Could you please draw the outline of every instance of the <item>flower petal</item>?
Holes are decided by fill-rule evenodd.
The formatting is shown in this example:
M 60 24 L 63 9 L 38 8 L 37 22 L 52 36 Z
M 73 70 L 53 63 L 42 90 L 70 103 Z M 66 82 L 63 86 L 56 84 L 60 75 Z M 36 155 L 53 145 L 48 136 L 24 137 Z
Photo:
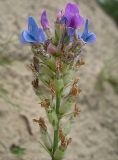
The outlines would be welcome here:
M 92 43 L 96 41 L 96 36 L 93 32 L 89 32 L 85 40 L 86 43 Z
M 20 42 L 24 44 L 27 43 L 25 39 L 24 38 L 24 34 L 22 34 L 26 31 L 23 31 L 20 36 Z
M 47 11 L 43 10 L 41 16 L 41 24 L 44 29 L 48 29 L 49 28 L 49 24 L 46 12 Z
M 78 5 L 75 3 L 68 3 L 66 6 L 65 10 L 65 14 L 63 14 L 67 17 L 74 16 L 72 15 L 79 14 L 79 12 Z
M 84 31 L 81 37 L 83 40 L 86 39 L 88 32 L 88 18 L 85 23 L 85 26 Z
M 28 43 L 36 43 L 37 41 L 27 32 L 29 31 L 23 31 L 21 34 L 20 39 L 21 43 L 25 43 L 23 44 Z
M 88 29 L 88 22 L 89 24 L 88 20 L 88 18 L 85 23 L 84 31 L 82 35 L 79 33 L 78 34 L 78 39 L 82 39 L 85 44 L 87 43 L 91 44 L 89 43 L 93 43 L 96 39 L 96 35 L 92 32 L 89 32 Z
M 46 40 L 46 35 L 42 28 L 39 28 L 38 36 L 39 34 L 38 39 L 38 40 L 40 43 L 44 43 Z
M 37 36 L 39 31 L 38 26 L 35 21 L 33 17 L 29 17 L 28 20 L 28 31 L 31 36 L 35 38 L 34 39 L 38 40 L 37 39 Z
M 80 16 L 76 15 L 77 16 L 78 24 L 78 28 L 80 28 L 84 23 L 84 18 L 83 17 L 79 15 Z
M 82 17 L 78 14 L 77 14 L 73 16 L 68 20 L 68 25 L 67 23 L 68 27 L 71 27 L 76 29 L 79 28 L 83 25 L 84 21 L 83 17 Z

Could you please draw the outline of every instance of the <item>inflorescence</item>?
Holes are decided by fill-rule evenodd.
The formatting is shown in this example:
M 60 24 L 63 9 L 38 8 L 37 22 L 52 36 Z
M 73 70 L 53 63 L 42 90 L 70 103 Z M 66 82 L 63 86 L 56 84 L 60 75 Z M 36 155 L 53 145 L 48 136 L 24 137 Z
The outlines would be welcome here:
M 56 17 L 54 34 L 52 34 L 47 15 L 45 10 L 42 11 L 40 22 L 42 27 L 38 26 L 33 17 L 28 17 L 28 29 L 23 31 L 20 36 L 20 41 L 24 44 L 30 44 L 33 54 L 32 63 L 28 67 L 32 70 L 33 76 L 32 85 L 36 94 L 40 98 L 41 102 L 40 103 L 41 107 L 45 109 L 48 119 L 53 128 L 54 133 L 51 137 L 48 131 L 48 128 L 43 117 L 41 117 L 38 119 L 34 119 L 34 122 L 38 123 L 44 147 L 48 152 L 53 160 L 59 160 L 63 159 L 65 151 L 72 140 L 68 135 L 75 120 L 80 111 L 80 110 L 76 102 L 77 98 L 81 91 L 79 84 L 79 80 L 77 76 L 78 71 L 81 66 L 85 64 L 81 51 L 82 51 L 83 47 L 94 42 L 96 40 L 96 36 L 93 32 L 89 32 L 88 28 L 89 24 L 89 21 L 84 19 L 80 14 L 77 4 L 73 3 L 68 3 L 66 6 L 65 11 L 59 10 Z M 60 122 L 64 117 L 67 119 L 66 123 L 62 125 Z M 83 25 L 84 27 L 83 33 L 80 33 L 79 30 Z

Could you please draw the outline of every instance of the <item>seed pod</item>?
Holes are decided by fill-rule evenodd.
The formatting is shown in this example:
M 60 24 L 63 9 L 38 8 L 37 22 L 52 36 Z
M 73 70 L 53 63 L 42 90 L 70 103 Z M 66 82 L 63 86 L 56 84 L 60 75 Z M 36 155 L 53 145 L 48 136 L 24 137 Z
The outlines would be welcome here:
M 52 110 L 48 110 L 47 113 L 48 118 L 50 123 L 51 123 L 54 128 L 55 131 L 57 129 L 58 119 L 54 109 Z
M 51 150 L 52 148 L 52 142 L 48 132 L 47 133 L 47 129 L 45 132 L 45 130 L 41 128 L 40 130 L 41 134 L 41 138 L 43 142 L 47 149 Z
M 64 150 L 61 146 L 58 148 L 57 148 L 54 154 L 54 156 L 55 160 L 62 160 L 64 156 L 65 151 Z
M 73 101 L 69 98 L 67 99 L 65 99 L 62 103 L 60 107 L 59 111 L 61 114 L 65 114 L 66 113 L 70 110 L 73 103 Z
M 74 124 L 74 119 L 72 118 L 70 118 L 63 129 L 64 134 L 67 135 L 69 134 L 72 128 L 73 122 Z
M 64 87 L 62 94 L 63 97 L 65 97 L 69 95 L 71 89 L 71 85 L 66 86 L 68 87 Z
M 75 73 L 75 72 L 71 70 L 70 71 L 66 71 L 66 73 L 64 73 L 64 79 L 63 77 L 64 85 L 68 85 L 69 82 L 70 84 L 70 81 L 73 77 L 74 79 Z

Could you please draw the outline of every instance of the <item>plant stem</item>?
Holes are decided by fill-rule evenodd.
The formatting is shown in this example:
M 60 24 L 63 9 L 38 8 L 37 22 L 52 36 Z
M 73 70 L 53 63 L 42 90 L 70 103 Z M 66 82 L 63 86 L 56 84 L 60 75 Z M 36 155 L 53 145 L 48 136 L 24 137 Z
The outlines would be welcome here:
M 56 113 L 58 118 L 58 122 L 56 130 L 54 131 L 54 135 L 53 148 L 53 157 L 54 155 L 54 153 L 58 145 L 58 140 L 59 142 L 58 138 L 59 128 L 59 115 L 58 117 L 59 113 L 60 101 L 60 94 L 58 93 L 56 93 Z M 54 160 L 54 156 L 53 158 L 52 156 L 52 160 Z
M 56 112 L 57 116 L 59 113 L 60 101 L 60 94 L 58 93 L 56 93 Z
M 54 132 L 54 136 L 53 149 L 53 153 L 54 153 L 58 145 L 58 137 L 59 125 L 59 120 L 58 122 L 57 126 L 58 125 L 56 130 Z

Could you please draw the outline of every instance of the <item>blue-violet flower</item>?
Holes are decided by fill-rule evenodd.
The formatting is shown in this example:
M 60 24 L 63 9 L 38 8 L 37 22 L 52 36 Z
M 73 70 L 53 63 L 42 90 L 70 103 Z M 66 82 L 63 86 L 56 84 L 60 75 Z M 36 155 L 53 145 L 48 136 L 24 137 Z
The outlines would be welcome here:
M 89 32 L 88 29 L 88 24 L 89 26 L 88 18 L 85 23 L 84 33 L 83 31 L 82 36 L 79 32 L 78 34 L 78 38 L 83 40 L 85 44 L 86 43 L 91 43 L 95 42 L 96 38 L 96 36 L 93 32 Z
M 28 30 L 24 30 L 21 34 L 20 39 L 21 42 L 25 44 L 30 43 L 36 44 L 43 43 L 46 41 L 46 37 L 45 33 L 42 28 L 38 27 L 38 26 L 35 21 L 33 17 L 29 17 L 28 20 Z

